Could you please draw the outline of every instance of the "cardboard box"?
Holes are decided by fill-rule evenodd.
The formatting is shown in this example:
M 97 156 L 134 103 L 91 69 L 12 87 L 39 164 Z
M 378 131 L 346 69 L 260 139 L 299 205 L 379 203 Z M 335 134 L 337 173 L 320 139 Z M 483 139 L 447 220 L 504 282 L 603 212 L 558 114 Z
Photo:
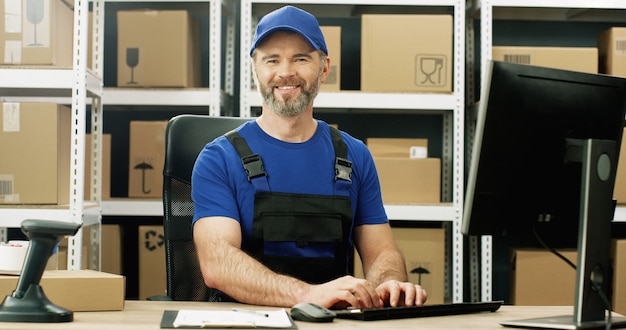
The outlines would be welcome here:
M 3 155 L 0 160 L 0 204 L 69 204 L 70 149 L 71 131 L 71 112 L 68 107 L 52 103 L 0 103 L 0 149 Z
M 46 296 L 56 305 L 69 309 L 75 312 L 84 311 L 104 311 L 123 310 L 124 306 L 125 292 L 125 279 L 123 276 L 88 270 L 77 270 L 71 271 L 53 270 L 44 272 L 40 283 Z M 18 280 L 18 276 L 0 276 L 0 294 L 4 299 L 4 296 L 9 295 L 15 290 Z
M 110 199 L 111 169 L 111 134 L 103 134 L 102 139 L 102 165 L 100 182 L 101 190 L 101 199 Z M 91 187 L 90 183 L 91 171 L 91 135 L 86 133 L 85 146 L 85 170 L 84 195 L 85 200 L 91 200 Z
M 571 267 L 552 253 L 546 250 L 528 249 L 514 250 L 513 259 L 513 269 L 511 297 L 512 304 L 519 305 L 542 306 L 570 306 L 574 304 L 576 270 Z M 613 282 L 612 303 L 613 311 L 622 314 L 626 314 L 626 239 L 614 240 L 612 242 L 612 250 L 611 255 L 613 271 Z M 559 250 L 567 259 L 577 264 L 577 252 L 573 250 Z
M 341 26 L 320 26 L 325 39 L 329 54 L 330 62 L 330 72 L 325 81 L 321 86 L 321 90 L 326 91 L 339 91 L 341 88 Z
M 120 225 L 112 224 L 103 224 L 101 227 L 101 271 L 113 274 L 123 274 L 122 269 L 122 234 Z
M 390 157 L 413 158 L 426 158 L 428 155 L 428 139 L 412 138 L 367 138 L 366 143 L 373 157 Z
M 511 303 L 515 305 L 542 306 L 572 306 L 574 303 L 574 297 L 576 270 L 560 259 L 549 251 L 533 249 L 520 249 L 514 251 L 512 265 L 513 268 L 512 277 Z M 560 250 L 559 252 L 570 261 L 577 263 L 577 252 L 574 250 Z
M 139 299 L 145 299 L 151 296 L 162 296 L 167 294 L 166 289 L 166 271 L 165 250 L 164 231 L 163 226 L 139 226 L 138 248 L 139 250 Z
M 451 15 L 373 15 L 367 14 L 362 16 L 361 53 L 361 90 L 371 92 L 439 92 L 448 93 L 452 91 L 452 80 L 453 20 Z
M 591 47 L 524 47 L 502 46 L 494 46 L 492 49 L 492 60 L 501 61 L 560 69 L 592 73 L 598 73 L 598 49 Z
M 100 270 L 107 273 L 116 274 L 122 274 L 122 235 L 120 225 L 114 224 L 101 224 L 100 241 Z M 67 270 L 68 246 L 68 238 L 66 237 L 60 240 L 57 252 L 50 257 L 46 269 L 49 270 Z M 89 269 L 91 257 L 90 252 L 91 236 L 90 227 L 83 227 L 83 244 L 81 258 L 81 269 Z
M 626 27 L 615 27 L 604 31 L 598 36 L 599 60 L 599 72 L 617 76 L 626 77 Z
M 165 130 L 167 125 L 167 121 L 131 121 L 130 125 L 129 168 L 129 180 L 128 197 L 149 198 L 161 198 L 162 194 L 163 178 L 162 174 L 163 170 L 165 153 Z
M 614 197 L 618 204 L 626 204 L 626 127 L 623 133 L 618 162 L 615 182 L 614 191 Z
M 73 37 L 73 11 L 66 3 L 60 0 L 23 1 L 17 0 L 0 0 L 0 21 L 2 25 L 0 29 L 0 64 L 29 65 L 35 64 L 40 65 L 52 65 L 60 67 L 72 67 Z
M 423 204 L 440 203 L 441 199 L 441 163 L 439 158 L 427 158 L 421 159 L 417 158 L 383 157 L 374 157 L 374 161 L 377 169 L 381 186 L 382 196 L 384 204 Z
M 399 250 L 403 253 L 410 282 L 419 284 L 428 292 L 428 297 L 427 304 L 436 304 L 444 302 L 444 290 L 445 240 L 445 230 L 437 228 L 391 228 Z M 355 251 L 355 277 L 364 278 L 361 260 Z
M 132 11 L 117 11 L 118 33 L 118 51 L 117 86 L 124 87 L 196 87 L 200 85 L 200 73 L 199 26 L 187 10 L 132 10 Z
M 612 303 L 613 311 L 626 316 L 626 239 L 621 239 L 619 240 L 613 240 L 612 244 L 613 266 L 613 294 Z

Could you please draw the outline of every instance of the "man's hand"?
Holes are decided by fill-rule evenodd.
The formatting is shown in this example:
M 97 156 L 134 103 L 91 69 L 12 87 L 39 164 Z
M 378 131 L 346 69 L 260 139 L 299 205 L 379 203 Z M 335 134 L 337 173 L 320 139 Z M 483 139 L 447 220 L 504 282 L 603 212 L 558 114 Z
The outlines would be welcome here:
M 414 305 L 419 306 L 423 305 L 427 298 L 427 292 L 419 285 L 408 282 L 403 282 L 392 280 L 381 283 L 376 289 L 378 294 L 385 304 L 391 306 L 412 306 Z
M 311 286 L 305 298 L 305 302 L 311 302 L 327 308 L 337 309 L 341 309 L 349 307 L 363 308 L 382 307 L 383 301 L 373 284 L 365 280 L 346 275 L 342 277 L 326 283 Z

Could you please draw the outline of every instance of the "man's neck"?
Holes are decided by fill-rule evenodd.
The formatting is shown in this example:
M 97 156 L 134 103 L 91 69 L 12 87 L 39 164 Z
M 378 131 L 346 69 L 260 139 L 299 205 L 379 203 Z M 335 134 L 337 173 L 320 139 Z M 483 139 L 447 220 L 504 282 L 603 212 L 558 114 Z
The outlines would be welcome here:
M 312 109 L 309 109 L 301 114 L 296 116 L 281 116 L 274 113 L 268 109 L 264 109 L 262 115 L 257 118 L 257 123 L 264 132 L 273 137 L 282 141 L 295 143 L 304 142 L 308 140 L 314 135 L 317 128 L 317 121 L 312 116 Z

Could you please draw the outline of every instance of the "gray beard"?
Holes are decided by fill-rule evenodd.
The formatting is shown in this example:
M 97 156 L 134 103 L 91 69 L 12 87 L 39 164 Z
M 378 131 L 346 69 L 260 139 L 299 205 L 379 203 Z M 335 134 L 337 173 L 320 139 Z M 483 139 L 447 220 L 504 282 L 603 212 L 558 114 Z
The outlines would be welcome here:
M 290 98 L 283 101 L 277 100 L 273 93 L 274 89 L 272 86 L 265 87 L 260 89 L 261 95 L 264 101 L 273 112 L 281 116 L 292 117 L 303 113 L 312 102 L 318 94 L 321 82 L 318 76 L 317 81 L 309 88 L 302 88 L 301 94 L 295 98 Z

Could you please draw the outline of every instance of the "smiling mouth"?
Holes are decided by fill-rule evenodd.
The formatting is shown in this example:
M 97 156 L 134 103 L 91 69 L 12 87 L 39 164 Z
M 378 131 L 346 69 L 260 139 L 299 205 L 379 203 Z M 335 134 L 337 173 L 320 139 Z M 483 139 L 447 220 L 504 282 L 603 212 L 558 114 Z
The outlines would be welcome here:
M 276 86 L 277 89 L 282 90 L 290 90 L 298 88 L 298 86 Z

